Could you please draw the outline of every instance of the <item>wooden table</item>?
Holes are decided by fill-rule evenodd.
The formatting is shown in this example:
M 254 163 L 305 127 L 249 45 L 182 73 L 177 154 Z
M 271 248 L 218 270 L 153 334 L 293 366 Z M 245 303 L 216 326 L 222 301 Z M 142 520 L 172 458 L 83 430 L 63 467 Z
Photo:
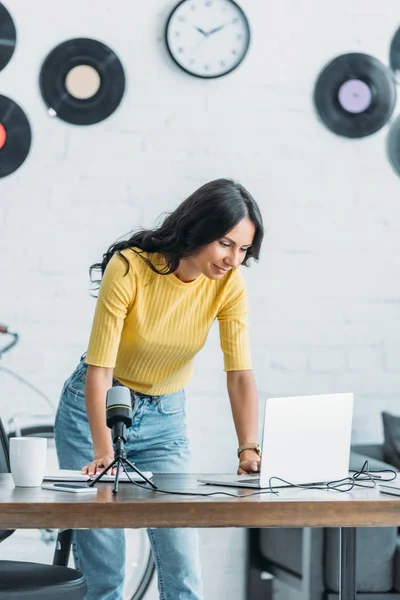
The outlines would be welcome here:
M 210 497 L 170 495 L 147 489 L 141 489 L 128 483 L 121 483 L 118 494 L 112 495 L 112 483 L 99 483 L 97 496 L 82 496 L 33 488 L 15 488 L 10 474 L 0 474 L 0 529 L 33 528 L 76 528 L 211 527 L 338 527 L 341 533 L 340 556 L 340 600 L 355 600 L 355 532 L 357 527 L 372 526 L 400 526 L 400 497 L 380 494 L 378 489 L 367 489 L 355 488 L 350 492 L 292 489 L 279 490 L 279 495 L 263 493 L 247 496 L 252 490 L 240 488 L 224 488 L 199 484 L 196 479 L 208 477 L 203 474 L 154 474 L 154 481 L 160 489 L 198 493 L 223 492 L 233 493 L 235 497 L 219 495 Z

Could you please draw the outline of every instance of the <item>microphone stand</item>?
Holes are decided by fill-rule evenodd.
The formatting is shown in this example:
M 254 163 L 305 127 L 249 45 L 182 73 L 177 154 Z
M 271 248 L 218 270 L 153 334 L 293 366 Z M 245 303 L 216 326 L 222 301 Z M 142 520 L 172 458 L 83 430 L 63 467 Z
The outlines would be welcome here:
M 113 488 L 113 494 L 117 494 L 119 481 L 120 467 L 127 474 L 128 480 L 129 478 L 127 473 L 126 464 L 154 489 L 158 489 L 156 485 L 151 481 L 132 463 L 128 460 L 125 447 L 126 433 L 126 427 L 124 423 L 118 422 L 113 429 L 114 437 L 113 443 L 114 447 L 114 460 L 109 465 L 104 468 L 102 472 L 98 475 L 89 483 L 89 487 L 93 487 L 106 473 L 106 472 L 116 465 L 117 468 Z

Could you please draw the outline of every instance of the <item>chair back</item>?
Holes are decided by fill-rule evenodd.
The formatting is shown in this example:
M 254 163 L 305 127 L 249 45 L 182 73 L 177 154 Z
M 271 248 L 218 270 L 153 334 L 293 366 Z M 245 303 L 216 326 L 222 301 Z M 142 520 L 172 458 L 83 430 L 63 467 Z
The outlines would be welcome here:
M 9 450 L 9 441 L 2 422 L 0 418 L 0 473 L 10 473 L 11 471 L 10 467 Z M 13 530 L 0 530 L 0 542 L 4 541 L 7 538 L 15 531 Z

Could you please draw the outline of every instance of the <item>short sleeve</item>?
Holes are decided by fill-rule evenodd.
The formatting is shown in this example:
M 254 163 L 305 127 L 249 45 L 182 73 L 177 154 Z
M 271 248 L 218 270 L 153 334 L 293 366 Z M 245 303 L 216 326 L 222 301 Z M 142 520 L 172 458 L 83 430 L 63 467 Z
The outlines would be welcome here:
M 127 274 L 127 264 L 118 254 L 114 254 L 107 266 L 101 282 L 90 337 L 87 354 L 85 360 L 87 364 L 104 367 L 115 367 L 122 330 L 127 313 L 134 300 L 136 291 L 136 281 L 132 263 L 129 261 L 129 270 Z
M 233 271 L 229 280 L 226 286 L 222 304 L 217 317 L 219 323 L 220 337 L 220 342 L 224 357 L 224 370 L 227 371 L 252 369 L 251 360 L 248 326 L 248 308 L 247 293 L 245 283 L 238 267 Z

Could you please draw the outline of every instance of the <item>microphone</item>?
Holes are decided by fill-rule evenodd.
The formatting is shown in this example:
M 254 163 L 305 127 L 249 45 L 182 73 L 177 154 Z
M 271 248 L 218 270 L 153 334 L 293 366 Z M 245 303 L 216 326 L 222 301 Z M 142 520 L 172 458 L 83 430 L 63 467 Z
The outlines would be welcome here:
M 114 460 L 108 465 L 89 483 L 89 487 L 93 487 L 109 470 L 116 466 L 116 471 L 113 489 L 113 494 L 118 493 L 119 477 L 121 467 L 127 475 L 126 464 L 154 489 L 158 489 L 156 485 L 141 472 L 133 463 L 128 460 L 125 445 L 127 438 L 127 429 L 132 425 L 133 415 L 131 400 L 131 392 L 129 388 L 124 386 L 117 386 L 107 390 L 106 401 L 106 424 L 111 430 L 112 439 L 114 448 Z
M 127 430 L 132 424 L 133 418 L 131 400 L 131 394 L 129 388 L 124 386 L 115 386 L 107 391 L 106 404 L 106 424 L 111 429 L 113 444 L 119 439 L 125 443 L 127 438 Z

